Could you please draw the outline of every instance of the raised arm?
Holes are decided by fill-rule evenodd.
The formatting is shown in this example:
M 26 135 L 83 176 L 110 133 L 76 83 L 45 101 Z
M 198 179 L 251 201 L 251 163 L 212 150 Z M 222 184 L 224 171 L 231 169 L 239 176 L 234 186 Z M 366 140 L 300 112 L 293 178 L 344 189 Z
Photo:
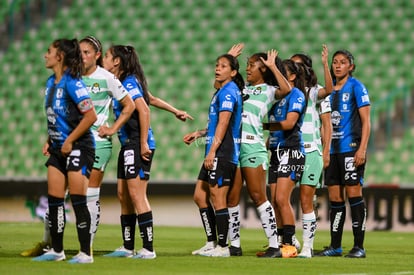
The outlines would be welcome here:
M 276 92 L 276 98 L 278 99 L 282 98 L 288 94 L 290 92 L 292 88 L 288 81 L 283 75 L 277 67 L 275 61 L 278 55 L 278 51 L 277 51 L 273 49 L 267 52 L 267 60 L 264 60 L 262 57 L 261 60 L 271 71 L 274 75 L 279 85 L 279 87 L 277 91 Z
M 331 94 L 333 90 L 333 82 L 328 62 L 328 49 L 327 47 L 324 43 L 322 46 L 322 61 L 324 73 L 325 87 L 319 90 L 318 93 L 318 99 L 322 99 Z

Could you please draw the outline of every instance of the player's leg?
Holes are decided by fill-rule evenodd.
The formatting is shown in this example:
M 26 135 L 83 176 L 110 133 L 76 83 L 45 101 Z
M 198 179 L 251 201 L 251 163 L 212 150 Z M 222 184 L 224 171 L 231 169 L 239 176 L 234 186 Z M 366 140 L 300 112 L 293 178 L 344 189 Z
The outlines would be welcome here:
M 235 177 L 232 185 L 227 196 L 227 205 L 229 213 L 229 234 L 230 248 L 229 246 L 231 256 L 242 256 L 242 252 L 240 236 L 241 221 L 240 206 L 240 200 L 241 192 L 243 184 L 243 180 L 241 170 L 239 166 L 236 170 Z

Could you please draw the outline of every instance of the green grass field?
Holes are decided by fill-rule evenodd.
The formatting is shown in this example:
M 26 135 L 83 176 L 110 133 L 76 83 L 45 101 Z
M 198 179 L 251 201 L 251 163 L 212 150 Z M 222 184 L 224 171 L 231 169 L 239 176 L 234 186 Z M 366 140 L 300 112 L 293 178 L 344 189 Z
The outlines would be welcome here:
M 191 251 L 205 244 L 202 228 L 174 227 L 154 227 L 154 243 L 158 258 L 153 260 L 123 259 L 108 258 L 101 256 L 121 245 L 121 231 L 118 225 L 101 225 L 96 238 L 94 248 L 94 264 L 72 265 L 65 262 L 32 262 L 30 258 L 21 257 L 19 253 L 41 240 L 43 225 L 39 222 L 33 223 L 0 223 L 0 274 L 307 274 L 395 274 L 401 275 L 414 274 L 414 233 L 380 232 L 367 232 L 365 245 L 367 253 L 367 259 L 350 259 L 342 257 L 329 258 L 319 257 L 308 259 L 266 259 L 256 258 L 255 253 L 267 243 L 262 229 L 242 229 L 242 245 L 244 256 L 240 257 L 220 258 L 211 258 L 191 255 Z M 67 259 L 77 253 L 78 243 L 74 225 L 70 222 L 65 229 L 65 250 Z M 319 230 L 315 242 L 315 250 L 321 249 L 329 243 L 329 232 Z M 344 232 L 343 249 L 348 252 L 352 245 L 352 232 Z M 136 238 L 136 247 L 140 248 L 141 242 L 139 234 Z M 297 232 L 297 235 L 301 241 L 301 232 Z

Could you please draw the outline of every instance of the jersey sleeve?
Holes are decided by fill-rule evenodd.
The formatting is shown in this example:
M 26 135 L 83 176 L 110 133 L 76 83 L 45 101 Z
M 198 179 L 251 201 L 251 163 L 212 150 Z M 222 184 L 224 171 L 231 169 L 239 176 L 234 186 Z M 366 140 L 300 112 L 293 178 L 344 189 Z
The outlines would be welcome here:
M 114 98 L 119 101 L 121 101 L 124 97 L 128 95 L 128 92 L 119 80 L 114 76 L 113 78 L 109 78 L 108 81 L 108 86 L 109 90 Z
M 237 102 L 237 98 L 235 92 L 231 89 L 225 89 L 219 93 L 219 98 L 218 96 L 219 102 L 219 112 L 226 111 L 233 112 L 233 110 L 235 107 Z
M 124 82 L 124 86 L 134 101 L 139 98 L 143 97 L 143 94 L 142 89 L 138 82 L 134 79 L 130 78 L 126 78 Z
M 291 100 L 289 100 L 289 105 L 288 112 L 293 112 L 302 113 L 305 107 L 306 101 L 304 96 L 303 93 L 298 90 L 295 90 L 294 94 L 293 92 L 292 95 Z
M 364 85 L 360 82 L 359 81 L 355 81 L 354 87 L 354 91 L 357 104 L 358 108 L 359 108 L 370 105 L 370 101 L 368 93 L 368 91 Z
M 319 114 L 323 114 L 332 112 L 330 100 L 330 96 L 326 96 L 324 100 L 320 102 L 319 107 Z
M 72 99 L 77 105 L 81 113 L 85 113 L 90 110 L 93 109 L 93 105 L 86 86 L 84 82 L 82 80 L 78 79 L 72 79 L 68 81 L 67 82 L 67 89 L 68 93 Z

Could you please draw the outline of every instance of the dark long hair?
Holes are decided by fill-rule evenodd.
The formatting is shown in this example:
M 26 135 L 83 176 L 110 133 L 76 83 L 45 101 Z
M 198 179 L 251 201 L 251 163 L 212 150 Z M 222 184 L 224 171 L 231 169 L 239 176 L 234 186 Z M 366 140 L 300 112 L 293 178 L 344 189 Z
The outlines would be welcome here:
M 276 78 L 269 68 L 264 65 L 262 66 L 266 69 L 263 71 L 260 70 L 263 77 L 265 83 L 272 86 L 279 86 L 279 84 Z M 283 65 L 283 61 L 278 55 L 275 60 L 276 67 L 277 67 L 282 74 L 282 75 L 286 77 L 286 71 Z M 249 59 L 252 59 L 256 61 L 261 61 L 260 57 L 264 59 L 265 60 L 267 60 L 267 54 L 263 52 L 259 52 L 261 53 L 256 53 L 252 55 Z
M 296 75 L 294 82 L 294 86 L 304 92 L 306 91 L 306 83 L 304 71 L 304 65 L 299 63 L 295 63 L 292 59 L 286 59 L 282 61 L 284 65 L 289 72 Z
M 302 53 L 297 53 L 292 56 L 291 59 L 295 58 L 299 58 L 304 66 L 304 74 L 307 88 L 308 87 L 314 87 L 318 82 L 317 76 L 313 69 L 312 65 L 312 61 L 311 57 L 306 54 Z
M 149 103 L 148 86 L 144 71 L 134 47 L 130 46 L 118 45 L 113 45 L 109 50 L 114 58 L 120 58 L 120 74 L 119 78 L 122 82 L 127 76 L 132 75 L 136 77 L 143 91 L 143 96 L 146 102 Z
M 75 78 L 81 78 L 82 73 L 83 69 L 83 62 L 81 53 L 79 43 L 77 39 L 67 39 L 61 38 L 63 39 L 57 39 L 51 44 L 57 49 L 57 53 L 63 53 L 63 65 L 68 67 L 70 75 Z
M 237 73 L 232 79 L 236 84 L 241 91 L 244 89 L 245 85 L 244 79 L 243 78 L 239 71 L 239 63 L 237 59 L 233 56 L 229 54 L 224 54 L 220 56 L 215 60 L 217 61 L 221 58 L 225 58 L 229 61 L 231 69 L 237 71 Z
M 90 44 L 95 50 L 96 52 L 100 52 L 101 54 L 99 58 L 97 59 L 96 64 L 102 67 L 103 65 L 102 47 L 102 46 L 101 42 L 95 37 L 93 36 L 87 36 L 81 40 L 80 41 L 79 43 L 85 42 Z

